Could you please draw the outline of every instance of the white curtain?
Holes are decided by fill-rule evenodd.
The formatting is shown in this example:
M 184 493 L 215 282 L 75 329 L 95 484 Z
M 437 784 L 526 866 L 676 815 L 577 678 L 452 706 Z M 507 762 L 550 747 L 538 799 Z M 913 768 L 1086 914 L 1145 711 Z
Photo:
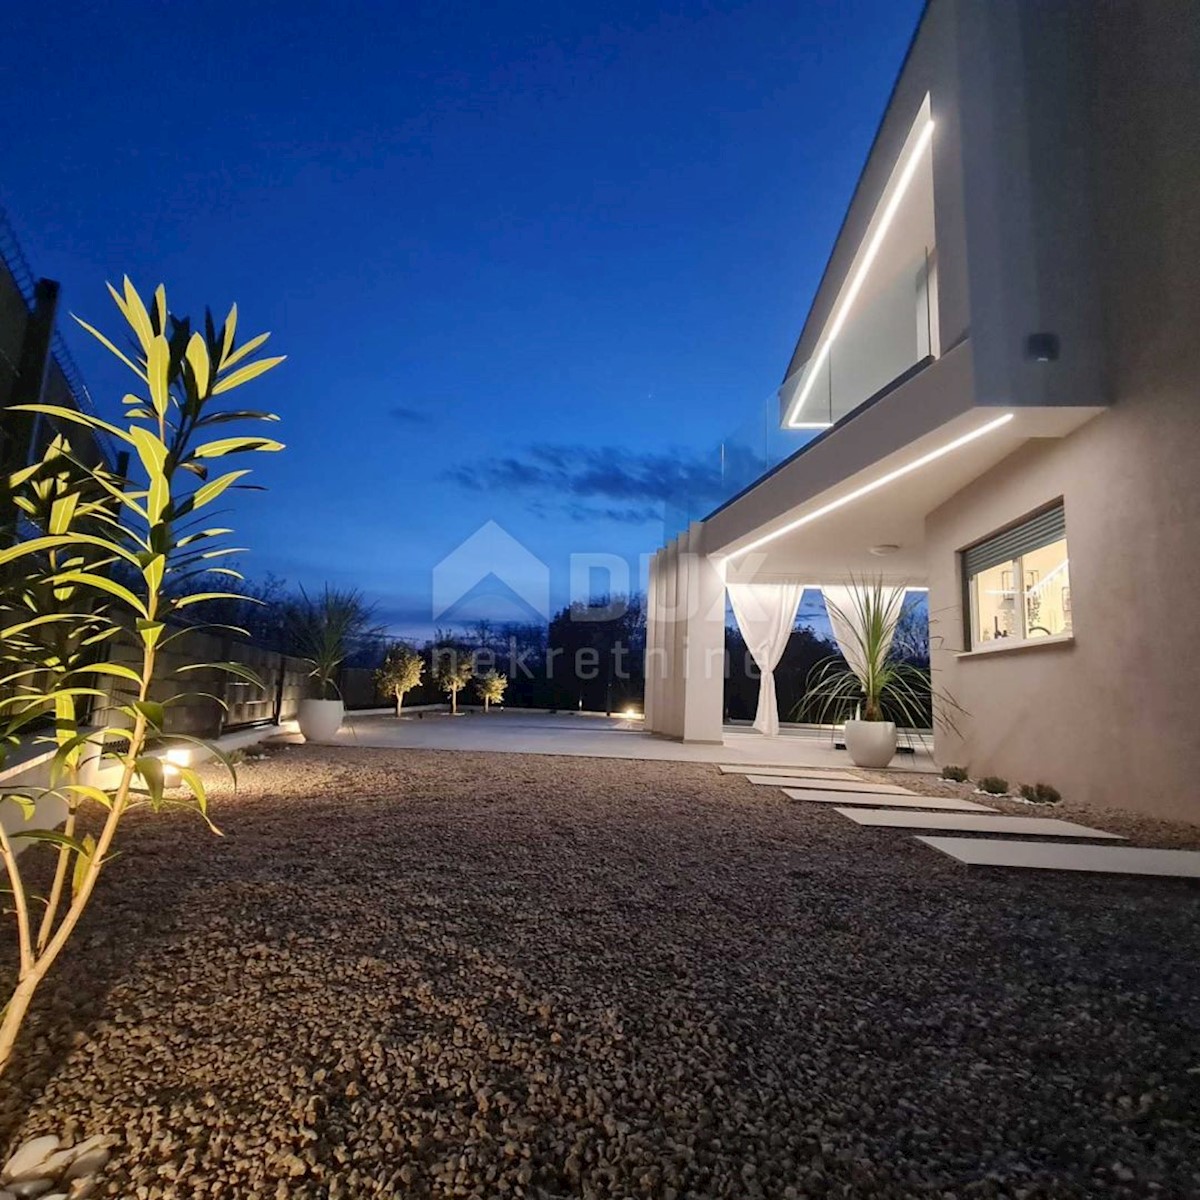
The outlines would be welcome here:
M 761 675 L 759 697 L 754 728 L 766 736 L 776 736 L 779 730 L 774 671 L 785 649 L 795 623 L 796 614 L 803 594 L 803 584 L 789 583 L 775 583 L 729 584 L 727 589 L 738 626 Z
M 868 594 L 873 591 L 873 586 L 822 586 L 822 592 L 831 626 L 839 648 L 849 667 L 859 679 L 865 682 L 865 656 L 859 617 Z M 884 633 L 882 651 L 885 655 L 890 648 L 897 621 L 902 610 L 905 588 L 881 589 L 880 601 L 885 612 L 894 613 L 894 618 Z

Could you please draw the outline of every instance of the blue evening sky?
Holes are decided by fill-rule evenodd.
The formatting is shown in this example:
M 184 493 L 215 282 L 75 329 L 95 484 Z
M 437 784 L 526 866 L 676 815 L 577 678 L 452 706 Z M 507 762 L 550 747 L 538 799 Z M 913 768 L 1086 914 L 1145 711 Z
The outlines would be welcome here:
M 397 631 L 429 628 L 434 565 L 491 519 L 550 567 L 552 605 L 566 600 L 570 554 L 615 555 L 633 565 L 661 543 L 660 499 L 678 477 L 711 470 L 722 433 L 750 419 L 779 383 L 921 8 L 919 0 L 494 3 L 62 1 L 8 6 L 6 28 L 0 194 L 37 273 L 62 281 L 66 307 L 113 332 L 119 319 L 102 286 L 127 272 L 145 292 L 162 280 L 177 314 L 238 303 L 246 333 L 267 329 L 288 363 L 238 396 L 282 414 L 286 453 L 255 462 L 267 492 L 240 495 L 229 516 L 252 553 L 242 568 L 316 586 L 324 580 L 363 587 Z M 97 346 L 62 324 L 100 406 L 113 411 L 128 382 Z M 448 616 L 515 615 L 491 580 Z

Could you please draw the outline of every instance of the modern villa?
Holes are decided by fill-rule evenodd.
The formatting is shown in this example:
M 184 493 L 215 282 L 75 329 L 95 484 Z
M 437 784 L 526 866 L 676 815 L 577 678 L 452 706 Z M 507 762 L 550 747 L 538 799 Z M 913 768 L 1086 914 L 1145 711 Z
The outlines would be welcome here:
M 933 735 L 936 760 L 1018 780 L 1045 780 L 1075 800 L 1194 820 L 1200 812 L 1200 733 L 1196 719 L 1200 561 L 1200 143 L 1196 127 L 1200 24 L 1187 0 L 1111 4 L 930 0 L 903 65 L 777 397 L 782 427 L 814 431 L 805 445 L 660 550 L 651 563 L 646 728 L 685 741 L 721 741 L 726 588 L 742 582 L 758 593 L 763 621 L 790 622 L 796 588 L 830 586 L 869 576 L 928 591 L 933 682 L 967 713 Z

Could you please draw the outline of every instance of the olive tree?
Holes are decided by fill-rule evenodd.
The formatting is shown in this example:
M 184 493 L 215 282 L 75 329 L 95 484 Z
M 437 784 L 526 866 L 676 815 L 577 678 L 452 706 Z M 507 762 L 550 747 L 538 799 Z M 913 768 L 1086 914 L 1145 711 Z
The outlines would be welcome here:
M 433 677 L 442 691 L 449 696 L 452 714 L 457 714 L 457 694 L 470 683 L 474 675 L 474 655 L 472 651 L 451 645 L 436 646 L 433 653 Z
M 506 676 L 497 672 L 493 669 L 476 678 L 476 686 L 483 701 L 485 713 L 489 710 L 491 703 L 502 703 L 508 680 Z
M 398 642 L 389 647 L 383 664 L 375 673 L 376 684 L 381 691 L 395 698 L 397 716 L 401 715 L 403 698 L 406 693 L 420 685 L 424 669 L 424 661 L 418 652 L 406 643 Z

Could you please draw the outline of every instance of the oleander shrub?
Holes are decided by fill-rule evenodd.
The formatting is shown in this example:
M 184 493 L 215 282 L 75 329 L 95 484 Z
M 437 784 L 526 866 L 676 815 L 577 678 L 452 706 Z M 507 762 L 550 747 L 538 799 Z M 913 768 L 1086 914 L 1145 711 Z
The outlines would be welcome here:
M 127 278 L 121 291 L 109 289 L 127 325 L 128 354 L 93 326 L 79 322 L 136 376 L 119 424 L 73 408 L 41 403 L 15 406 L 16 410 L 42 415 L 63 429 L 39 459 L 0 482 L 19 517 L 0 553 L 0 767 L 8 751 L 39 743 L 52 751 L 49 786 L 6 788 L 0 799 L 11 819 L 0 821 L 0 856 L 7 878 L 0 913 L 14 924 L 16 983 L 0 1012 L 0 1075 L 11 1062 L 17 1036 L 43 979 L 70 943 L 108 865 L 120 859 L 118 833 L 127 813 L 144 807 L 156 812 L 192 808 L 210 825 L 204 781 L 192 767 L 178 766 L 170 778 L 157 751 L 182 738 L 166 738 L 167 704 L 151 698 L 151 690 L 167 671 L 163 650 L 188 632 L 193 605 L 238 598 L 236 593 L 197 591 L 197 577 L 242 578 L 234 568 L 213 565 L 238 552 L 223 525 L 206 528 L 210 505 L 244 484 L 249 468 L 221 472 L 230 457 L 283 450 L 280 442 L 257 434 L 225 435 L 225 427 L 277 421 L 272 413 L 225 407 L 227 395 L 283 362 L 282 356 L 252 358 L 269 337 L 265 333 L 238 343 L 236 305 L 219 329 L 207 313 L 202 330 L 170 312 L 164 287 L 157 288 L 148 306 Z M 121 467 L 88 466 L 73 454 L 67 431 L 79 427 L 107 435 L 125 448 Z M 111 682 L 119 697 L 118 724 L 99 728 L 86 723 L 81 701 L 105 695 L 102 681 Z M 174 672 L 220 671 L 261 689 L 263 683 L 241 663 L 186 663 Z M 62 827 L 38 828 L 35 820 L 51 795 L 66 803 Z M 107 784 L 92 781 L 83 764 L 96 757 L 117 769 Z M 116 648 L 122 636 L 133 638 L 138 657 L 130 662 Z

